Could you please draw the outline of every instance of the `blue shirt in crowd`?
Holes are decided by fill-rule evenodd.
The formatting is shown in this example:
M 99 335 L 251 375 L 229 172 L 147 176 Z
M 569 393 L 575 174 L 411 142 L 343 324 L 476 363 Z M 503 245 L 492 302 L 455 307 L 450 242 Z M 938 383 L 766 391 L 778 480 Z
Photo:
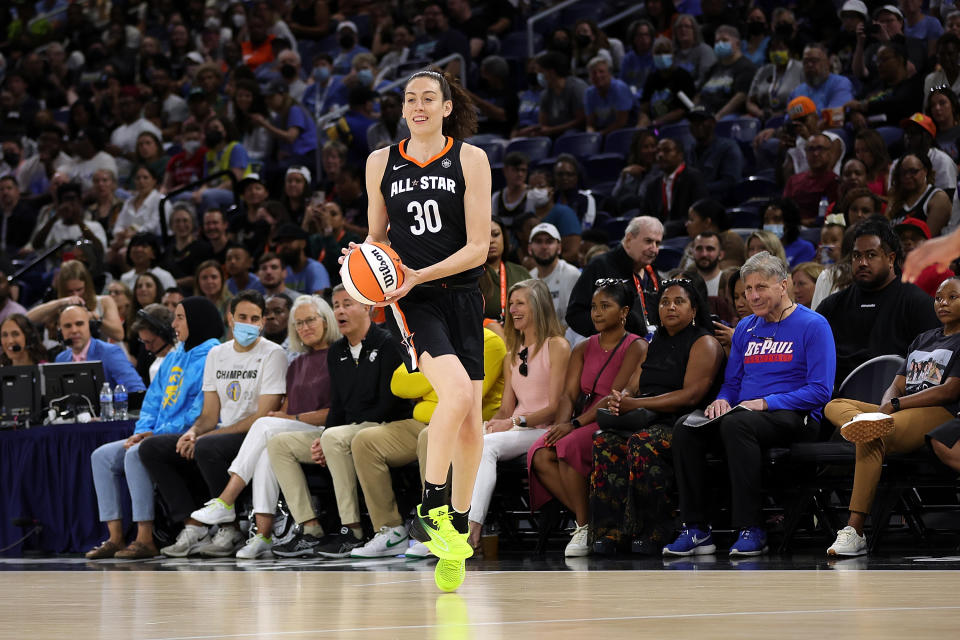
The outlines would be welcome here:
M 623 57 L 621 64 L 620 80 L 638 92 L 642 91 L 649 75 L 653 72 L 654 68 L 652 51 L 642 55 L 637 53 L 631 48 Z
M 571 207 L 561 204 L 555 204 L 548 214 L 544 218 L 541 222 L 553 224 L 557 229 L 562 237 L 576 235 L 580 235 L 582 231 L 582 225 L 576 213 Z
M 823 406 L 830 400 L 833 389 L 836 367 L 836 350 L 830 325 L 824 317 L 802 305 L 797 305 L 791 314 L 779 322 L 769 322 L 752 314 L 740 321 L 735 330 L 723 385 L 718 395 L 732 406 L 747 400 L 764 398 L 770 411 L 791 410 L 807 412 L 815 420 L 821 420 Z
M 248 289 L 256 291 L 266 296 L 266 291 L 259 279 L 255 274 L 249 272 L 248 277 L 249 279 L 244 289 Z M 239 286 L 233 277 L 227 279 L 226 284 L 231 294 L 236 295 L 239 290 Z
M 285 286 L 296 291 L 301 291 L 308 295 L 313 293 L 330 287 L 331 285 L 328 272 L 322 264 L 311 258 L 307 258 L 306 265 L 302 271 L 298 272 L 294 272 L 292 267 L 288 266 L 285 281 Z
M 915 38 L 923 40 L 938 39 L 944 32 L 944 28 L 940 21 L 929 15 L 925 15 L 915 25 L 911 26 L 904 20 L 904 35 L 908 38 Z
M 813 87 L 804 82 L 797 86 L 789 95 L 789 101 L 799 96 L 807 96 L 813 101 L 819 112 L 824 109 L 840 107 L 854 99 L 853 86 L 849 78 L 831 73 L 825 82 L 818 87 Z
M 592 84 L 587 90 L 584 99 L 586 116 L 594 115 L 596 119 L 594 125 L 596 129 L 604 129 L 614 121 L 617 111 L 631 111 L 634 103 L 634 96 L 629 86 L 623 81 L 612 77 L 605 96 Z

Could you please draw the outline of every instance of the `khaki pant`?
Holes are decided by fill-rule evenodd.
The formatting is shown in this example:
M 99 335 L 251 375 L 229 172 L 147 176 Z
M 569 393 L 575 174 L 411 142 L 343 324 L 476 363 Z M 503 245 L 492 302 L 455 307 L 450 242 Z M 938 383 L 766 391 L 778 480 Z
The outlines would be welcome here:
M 389 468 L 403 466 L 417 460 L 418 446 L 418 436 L 428 425 L 413 419 L 407 419 L 370 427 L 356 433 L 350 446 L 357 475 L 375 532 L 384 526 L 392 527 L 401 526 L 405 522 L 398 510 Z
M 908 453 L 923 447 L 926 434 L 953 417 L 944 407 L 924 407 L 897 411 L 892 416 L 896 427 L 888 436 L 868 442 L 856 444 L 856 463 L 850 510 L 869 514 L 880 479 L 884 456 L 889 453 Z M 845 399 L 836 399 L 827 404 L 823 413 L 830 422 L 839 427 L 860 414 L 879 411 L 878 405 Z
M 321 436 L 321 431 L 315 432 L 288 432 L 276 434 L 266 441 L 270 463 L 291 514 L 298 524 L 317 518 L 301 464 L 315 464 L 311 457 L 310 448 L 312 443 Z

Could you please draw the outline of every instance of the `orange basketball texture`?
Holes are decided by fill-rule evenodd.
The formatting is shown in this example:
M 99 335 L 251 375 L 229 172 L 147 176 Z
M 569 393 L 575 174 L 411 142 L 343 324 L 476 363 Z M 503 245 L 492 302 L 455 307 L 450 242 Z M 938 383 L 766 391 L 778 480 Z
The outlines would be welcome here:
M 403 273 L 399 256 L 387 245 L 375 242 L 361 244 L 347 255 L 340 272 L 344 287 L 353 298 L 364 304 L 375 304 L 383 301 L 386 294 L 401 286 L 403 282 Z

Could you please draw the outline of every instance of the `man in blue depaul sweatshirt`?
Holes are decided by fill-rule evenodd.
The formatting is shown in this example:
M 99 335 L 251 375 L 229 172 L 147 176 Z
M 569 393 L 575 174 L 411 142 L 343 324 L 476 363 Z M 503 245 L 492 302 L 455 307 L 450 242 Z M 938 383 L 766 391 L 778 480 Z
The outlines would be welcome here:
M 832 330 L 824 317 L 792 301 L 787 292 L 789 273 L 783 261 L 764 251 L 751 257 L 741 269 L 747 300 L 753 313 L 740 321 L 736 328 L 722 388 L 717 397 L 706 409 L 707 418 L 721 418 L 701 427 L 675 426 L 672 447 L 680 500 L 680 512 L 684 525 L 677 540 L 663 549 L 664 555 L 686 556 L 715 553 L 710 527 L 705 453 L 720 439 L 729 465 L 732 501 L 732 525 L 741 532 L 729 552 L 731 556 L 757 556 L 768 551 L 760 514 L 762 450 L 816 438 L 824 404 L 830 400 L 837 364 Z M 726 414 L 738 406 L 748 409 Z
M 162 434 L 180 434 L 187 430 L 199 417 L 203 406 L 202 381 L 207 352 L 219 343 L 218 337 L 222 331 L 222 320 L 214 304 L 203 297 L 186 298 L 176 309 L 173 324 L 179 343 L 163 360 L 161 367 L 147 391 L 133 435 L 126 439 L 103 445 L 93 452 L 91 459 L 101 521 L 106 522 L 110 538 L 86 554 L 90 560 L 114 557 L 132 559 L 148 558 L 159 554 L 153 538 L 154 501 L 152 481 L 139 456 L 139 445 L 148 436 Z M 137 538 L 126 547 L 123 532 L 121 495 L 124 476 L 131 496 L 133 519 L 138 525 Z

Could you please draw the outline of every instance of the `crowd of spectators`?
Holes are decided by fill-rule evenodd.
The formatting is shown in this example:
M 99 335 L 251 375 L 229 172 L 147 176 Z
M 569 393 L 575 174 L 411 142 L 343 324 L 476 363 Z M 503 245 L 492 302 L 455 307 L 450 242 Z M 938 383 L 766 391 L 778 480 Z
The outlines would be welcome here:
M 107 381 L 146 395 L 134 435 L 99 448 L 92 459 L 100 511 L 110 535 L 89 557 L 177 555 L 376 557 L 407 551 L 416 557 L 390 484 L 389 469 L 423 458 L 435 395 L 422 375 L 407 372 L 382 326 L 385 316 L 352 300 L 338 283 L 340 250 L 366 237 L 367 203 L 364 164 L 368 153 L 408 136 L 401 114 L 403 78 L 414 69 L 437 63 L 466 86 L 479 112 L 475 143 L 489 153 L 494 174 L 490 246 L 479 284 L 485 299 L 484 455 L 470 516 L 470 543 L 478 547 L 502 461 L 526 455 L 532 507 L 558 499 L 577 522 L 566 554 L 635 552 L 689 555 L 714 551 L 704 455 L 714 449 L 730 462 L 732 554 L 756 555 L 768 547 L 759 511 L 761 450 L 827 435 L 835 426 L 858 447 L 850 525 L 839 533 L 831 554 L 862 554 L 866 522 L 884 453 L 930 447 L 948 465 L 960 458 L 954 415 L 959 396 L 956 351 L 960 290 L 954 270 L 932 266 L 910 285 L 898 278 L 906 254 L 960 226 L 957 182 L 960 128 L 960 13 L 948 2 L 802 2 L 650 0 L 627 20 L 603 20 L 628 5 L 616 1 L 562 10 L 539 21 L 529 42 L 525 23 L 552 3 L 505 0 L 406 3 L 312 0 L 93 2 L 58 0 L 0 8 L 0 252 L 0 365 L 101 360 Z M 885 353 L 907 358 L 903 369 L 876 405 L 834 397 L 849 372 Z M 332 474 L 340 525 L 325 533 L 301 466 L 324 465 Z M 154 542 L 153 484 L 182 532 L 162 551 Z M 281 493 L 298 528 L 281 543 L 273 538 L 275 506 Z M 134 505 L 137 539 L 126 544 L 120 509 L 124 477 Z M 236 525 L 251 492 L 254 535 L 244 539 Z M 368 537 L 357 494 L 358 480 L 376 535 Z

